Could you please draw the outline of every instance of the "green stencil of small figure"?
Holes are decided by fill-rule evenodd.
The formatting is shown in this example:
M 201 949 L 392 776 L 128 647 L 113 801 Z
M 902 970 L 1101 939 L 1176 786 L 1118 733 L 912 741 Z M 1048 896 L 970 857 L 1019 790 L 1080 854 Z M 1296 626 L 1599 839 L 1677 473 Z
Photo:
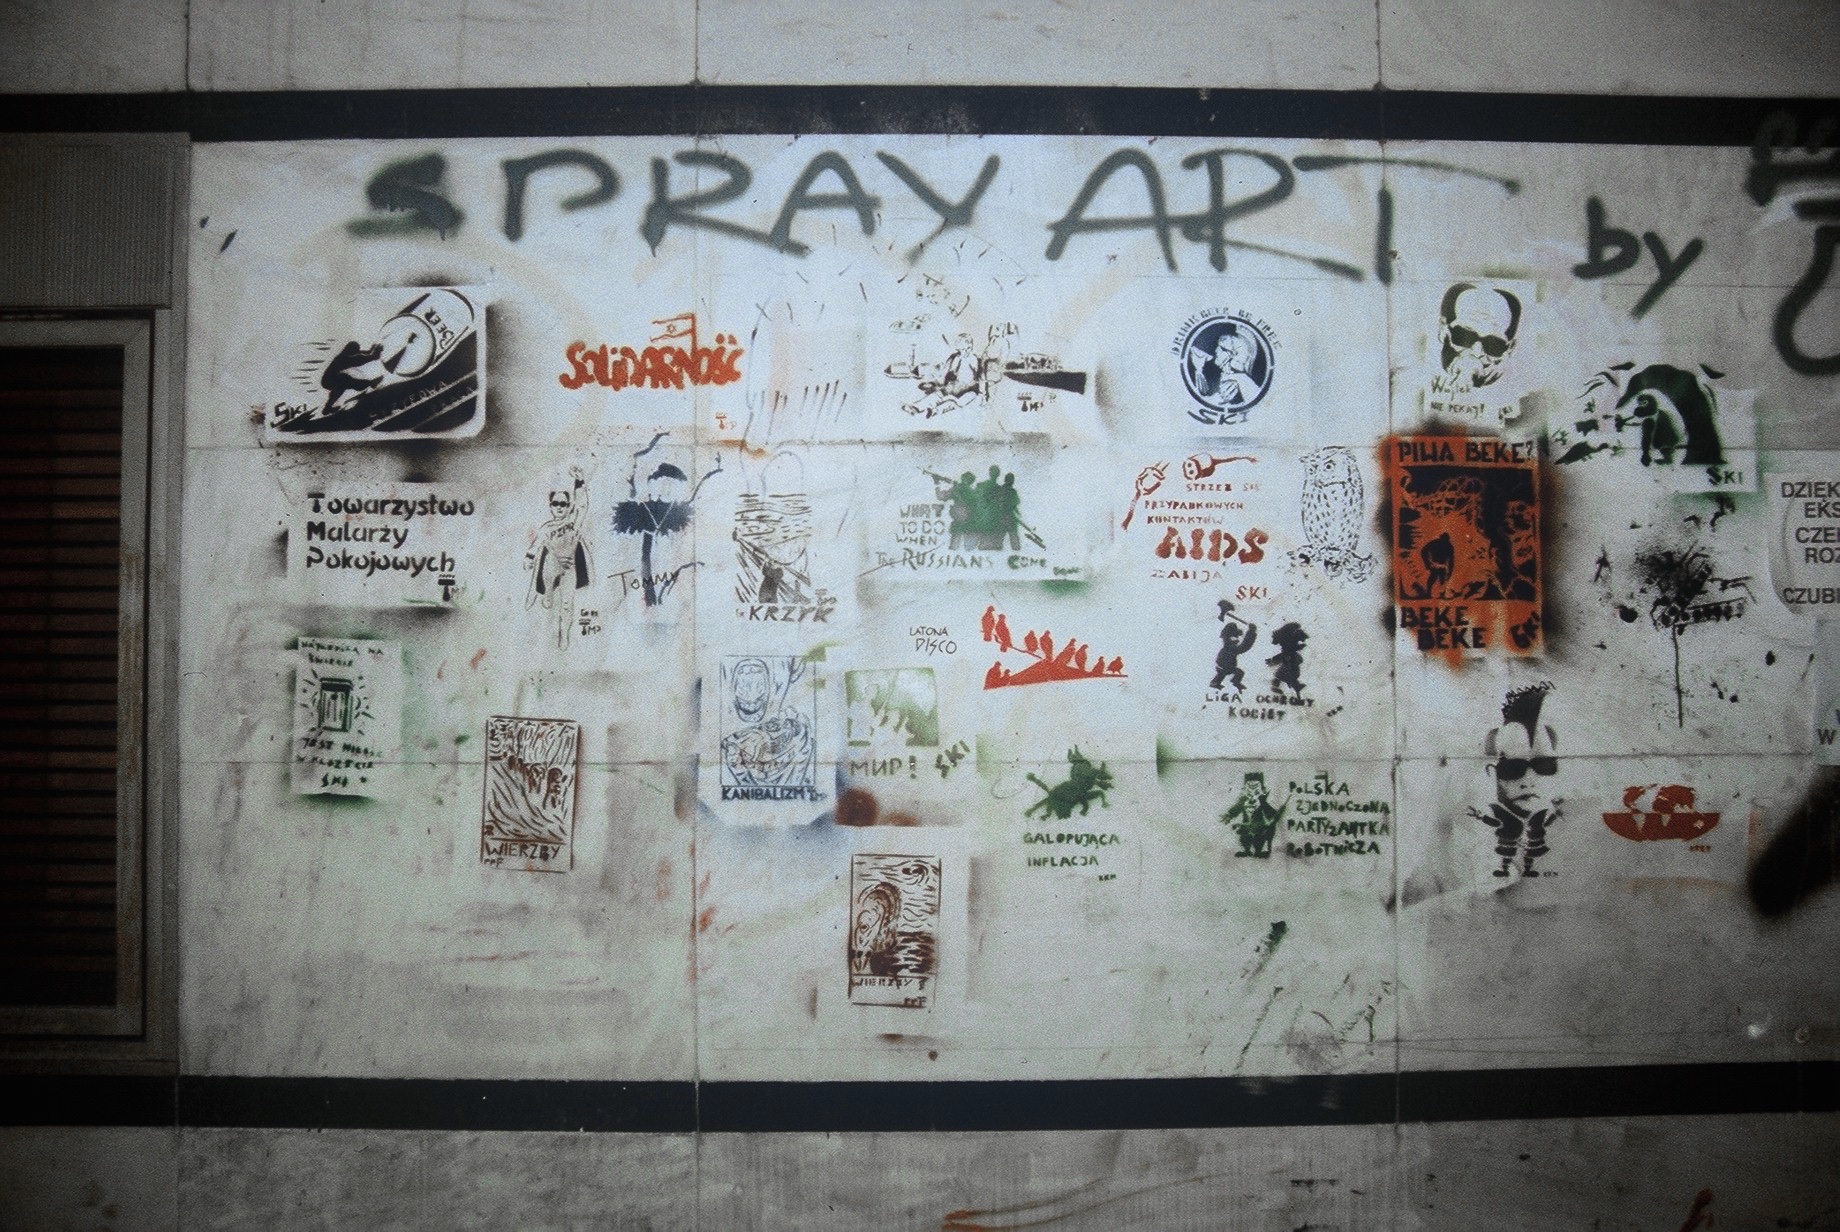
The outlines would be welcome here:
M 1264 774 L 1260 772 L 1249 772 L 1244 775 L 1242 790 L 1237 800 L 1220 818 L 1222 823 L 1231 827 L 1237 836 L 1242 849 L 1235 853 L 1236 857 L 1269 858 L 1275 833 L 1288 805 L 1288 799 L 1275 806 L 1270 802 Z
M 1095 800 L 1103 807 L 1110 808 L 1106 793 L 1113 787 L 1113 779 L 1106 764 L 1102 762 L 1095 766 L 1075 748 L 1068 752 L 1069 777 L 1061 783 L 1051 786 L 1032 773 L 1025 776 L 1046 794 L 1025 811 L 1025 817 L 1034 817 L 1039 809 L 1044 818 L 1051 815 L 1058 820 L 1070 820 L 1076 807 L 1084 817 Z

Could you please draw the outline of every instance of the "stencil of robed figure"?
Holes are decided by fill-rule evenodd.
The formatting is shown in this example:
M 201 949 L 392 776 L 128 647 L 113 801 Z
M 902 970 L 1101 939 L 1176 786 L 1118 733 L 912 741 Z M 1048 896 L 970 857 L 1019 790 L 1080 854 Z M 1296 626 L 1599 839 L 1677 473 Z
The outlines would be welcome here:
M 1548 853 L 1546 831 L 1561 819 L 1560 800 L 1547 794 L 1547 780 L 1557 774 L 1556 735 L 1551 726 L 1540 722 L 1541 707 L 1550 686 L 1538 685 L 1511 692 L 1502 708 L 1503 724 L 1489 732 L 1484 749 L 1492 760 L 1486 770 L 1495 786 L 1496 798 L 1484 812 L 1472 808 L 1469 813 L 1494 830 L 1500 865 L 1492 875 L 1504 879 L 1513 873 L 1518 858 L 1522 876 L 1536 877 L 1535 862 Z
M 526 610 L 540 603 L 552 615 L 557 648 L 565 648 L 571 636 L 575 610 L 575 591 L 589 585 L 592 575 L 589 551 L 583 532 L 589 502 L 582 470 L 571 466 L 572 490 L 551 490 L 548 501 L 553 515 L 538 528 L 536 545 L 526 554 L 526 567 L 533 572 L 526 601 Z

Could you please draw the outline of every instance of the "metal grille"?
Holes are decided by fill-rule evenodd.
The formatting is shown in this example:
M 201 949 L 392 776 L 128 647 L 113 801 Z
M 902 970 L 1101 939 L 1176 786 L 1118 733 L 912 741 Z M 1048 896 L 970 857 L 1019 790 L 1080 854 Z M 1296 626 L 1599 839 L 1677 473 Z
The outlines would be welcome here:
M 106 136 L 60 135 L 43 137 L 10 136 L 0 144 L 0 216 L 8 242 L 0 244 L 0 301 L 12 307 L 87 309 L 92 307 L 165 305 L 172 303 L 175 262 L 171 240 L 176 204 L 181 198 L 184 138 L 165 135 Z
M 111 1006 L 118 996 L 118 678 L 120 624 L 123 354 L 122 347 L 0 347 L 0 936 L 0 1006 Z

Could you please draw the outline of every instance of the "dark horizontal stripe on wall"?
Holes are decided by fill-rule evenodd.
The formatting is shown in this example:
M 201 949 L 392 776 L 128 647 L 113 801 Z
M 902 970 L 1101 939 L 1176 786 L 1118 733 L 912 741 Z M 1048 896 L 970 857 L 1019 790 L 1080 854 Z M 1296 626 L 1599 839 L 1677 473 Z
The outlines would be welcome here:
M 1840 1108 L 1840 1066 L 1832 1062 L 1792 1063 L 1788 1062 L 1404 1073 L 1399 1076 L 1399 1120 L 1408 1122 L 1808 1112 L 1829 1112 Z
M 180 1077 L 178 1081 L 178 1121 L 184 1126 L 225 1127 L 688 1133 L 696 1129 L 696 1090 L 691 1082 L 632 1082 L 514 1080 Z
M 812 87 L 687 86 L 618 88 L 542 88 L 49 95 L 0 95 L 0 132 L 183 132 L 206 142 L 348 138 L 564 137 L 717 133 L 920 133 L 1154 135 L 1268 139 L 1469 140 L 1666 145 L 1749 146 L 1767 116 L 1787 112 L 1799 134 L 1840 111 L 1840 100 L 1422 92 L 1123 88 L 838 86 Z
M 980 1082 L 708 1083 L 701 1086 L 701 1125 L 706 1132 L 999 1131 L 1179 1128 L 1388 1123 L 1395 1114 L 1395 1081 L 1392 1074 L 1319 1077 Z
M 61 1075 L 0 1076 L 0 1125 L 83 1126 L 171 1126 L 176 1120 L 175 1079 L 167 1077 Z
M 638 1082 L 226 1077 L 118 1078 L 32 1076 L 0 1078 L 0 1124 L 559 1132 L 893 1132 L 1153 1129 L 1782 1113 L 1840 1111 L 1840 1062 L 1811 1062 L 1498 1070 L 1331 1076 L 1064 1081 L 763 1083 Z

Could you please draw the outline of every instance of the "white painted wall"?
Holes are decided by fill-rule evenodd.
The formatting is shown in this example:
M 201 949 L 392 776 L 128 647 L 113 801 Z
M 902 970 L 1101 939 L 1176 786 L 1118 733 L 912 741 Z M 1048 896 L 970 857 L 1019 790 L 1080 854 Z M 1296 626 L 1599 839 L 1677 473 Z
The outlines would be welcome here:
M 812 1080 L 1178 1077 L 1799 1058 L 1794 1029 L 1823 1023 L 1835 983 L 1794 974 L 1798 944 L 1830 935 L 1840 901 L 1767 926 L 1747 902 L 1744 875 L 1807 788 L 1814 749 L 1814 623 L 1776 600 L 1760 471 L 1826 473 L 1835 464 L 1837 381 L 1793 371 L 1766 324 L 1808 258 L 1809 224 L 1760 210 L 1742 189 L 1750 151 L 1436 143 L 1401 146 L 1299 141 L 1256 144 L 1284 168 L 1369 159 L 1297 176 L 1295 195 L 1237 223 L 1224 277 L 1194 239 L 1172 241 L 1173 271 L 1148 232 L 1086 234 L 1052 257 L 1049 227 L 1114 150 L 1146 151 L 1176 212 L 1202 208 L 1207 176 L 1183 164 L 1208 138 L 760 137 L 702 142 L 752 169 L 750 193 L 715 214 L 758 238 L 673 228 L 653 247 L 642 236 L 650 166 L 693 145 L 672 137 L 219 144 L 194 151 L 182 653 L 183 1061 L 188 1073 L 404 1077 Z M 1456 668 L 1387 628 L 1387 568 L 1353 579 L 1298 566 L 1305 453 L 1341 445 L 1364 486 L 1357 549 L 1381 560 L 1382 438 L 1432 424 L 1440 296 L 1486 270 L 1520 288 L 1525 310 L 1506 379 L 1513 415 L 1465 425 L 1566 452 L 1578 417 L 1595 373 L 1659 359 L 1718 371 L 1719 422 L 1737 504 L 1718 519 L 1698 468 L 1642 466 L 1627 430 L 1618 453 L 1555 467 L 1540 529 L 1551 636 L 1541 660 L 1496 651 Z M 315 364 L 365 330 L 350 307 L 431 279 L 466 289 L 486 310 L 486 408 L 479 436 L 430 446 L 264 435 L 279 406 L 324 402 Z M 333 593 L 276 548 L 314 494 L 370 493 L 418 473 L 479 510 L 459 531 L 458 602 L 405 608 L 391 585 Z M 288 784 L 297 637 L 383 638 L 403 647 L 403 764 L 394 787 L 347 801 Z M 841 989 L 850 857 L 939 851 L 963 906 L 941 913 L 947 984 L 918 1021 L 856 1013 Z M 583 729 L 574 867 L 553 877 L 482 865 L 477 848 L 487 715 L 572 719 Z M 982 556 L 951 577 L 879 567 L 903 503 L 938 499 L 927 468 L 953 475 L 999 461 L 1019 473 L 1024 513 L 1080 588 L 1053 594 Z M 820 795 L 774 806 L 720 792 L 721 670 L 733 655 L 809 655 Z M 1493 799 L 1480 755 L 1506 692 L 1549 681 L 1569 817 L 1541 880 L 1509 886 L 1472 807 Z M 939 736 L 896 781 L 851 771 L 847 781 L 918 818 L 913 830 L 829 824 L 845 763 L 848 671 L 921 668 L 936 682 Z M 1398 825 L 1359 860 L 1241 860 L 1220 817 L 1250 769 L 1269 771 L 1274 803 L 1323 772 Z M 1013 393 L 922 421 L 889 365 L 934 357 L 997 322 L 1016 328 L 1015 348 L 1090 374 L 1088 394 L 1022 412 Z M 824 625 L 763 623 L 736 599 L 735 514 L 744 490 L 807 494 L 817 529 L 805 569 L 837 602 Z M 1198 425 L 1170 341 L 1223 303 L 1263 320 L 1278 348 L 1270 399 L 1237 428 Z M 684 312 L 741 340 L 740 380 L 680 392 L 574 384 L 569 347 L 654 338 L 658 320 Z M 625 583 L 639 550 L 609 522 L 652 447 L 707 485 L 695 506 L 695 570 L 650 611 Z M 1117 834 L 1100 879 L 1028 864 L 1023 838 L 1035 781 L 1063 778 L 1070 747 L 1109 764 L 1118 781 L 1104 811 L 1058 828 Z M 1302 622 L 1315 710 L 1235 719 L 1269 685 L 1263 639 L 1244 698 L 1206 697 L 1223 595 L 1266 630 Z M 1744 620 L 1683 633 L 1678 711 L 1668 637 L 1652 624 L 1637 555 L 1655 543 L 1699 545 L 1718 577 L 1747 578 Z M 604 626 L 557 644 L 524 569 L 537 524 L 574 467 L 582 475 L 593 576 L 575 600 Z M 1123 657 L 1128 678 L 992 691 L 979 615 L 993 603 L 1013 621 Z M 1639 319 L 1653 261 L 1606 279 L 1578 277 L 1588 200 L 1700 257 Z M 1150 505 L 1123 526 L 1135 482 L 1157 465 L 1178 498 L 1229 501 L 1225 530 L 1266 541 L 1260 560 L 1186 563 L 1157 542 L 1181 511 Z M 365 187 L 383 167 L 434 152 L 452 229 L 366 237 Z M 799 215 L 800 256 L 758 242 L 805 167 L 839 157 L 882 202 L 874 236 L 836 208 Z M 1725 821 L 1701 846 L 1628 842 L 1601 820 L 1644 783 L 1683 783 Z M 520 238 L 503 226 L 504 167 L 565 147 L 597 158 L 630 188 L 605 204 L 561 212 L 579 167 L 532 181 Z M 953 186 L 1000 162 L 972 226 L 905 256 L 937 224 L 877 154 Z M 1367 276 L 1383 174 L 1394 203 L 1391 284 Z M 1184 458 L 1214 449 L 1249 458 L 1208 485 L 1183 486 Z M 1105 215 L 1143 208 L 1136 171 L 1112 180 L 1094 204 Z M 911 644 L 914 627 L 949 629 L 953 650 L 929 656 Z M 962 738 L 977 770 L 936 771 L 935 753 Z M 1274 173 L 1242 155 L 1238 192 Z M 818 387 L 839 392 L 836 414 L 808 412 Z M 1288 922 L 1282 950 L 1258 957 L 1273 921 Z M 1828 344 L 1817 307 L 1806 342 Z

